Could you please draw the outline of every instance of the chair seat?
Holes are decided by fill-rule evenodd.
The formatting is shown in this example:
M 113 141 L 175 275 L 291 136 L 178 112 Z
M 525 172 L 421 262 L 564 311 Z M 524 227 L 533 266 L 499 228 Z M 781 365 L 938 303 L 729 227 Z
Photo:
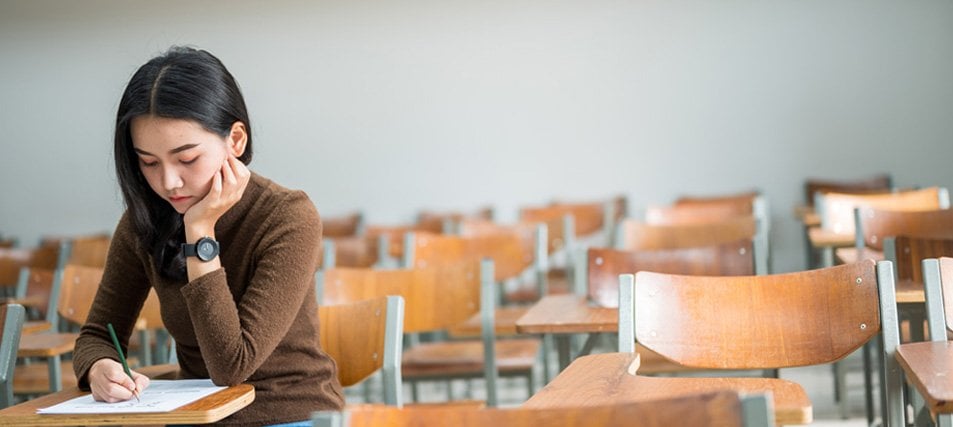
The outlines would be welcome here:
M 18 395 L 42 395 L 50 393 L 49 377 L 49 371 L 48 364 L 44 361 L 39 361 L 24 365 L 16 365 L 13 376 L 14 381 L 13 386 L 14 393 Z M 73 365 L 71 361 L 61 362 L 62 382 L 62 388 L 64 389 L 77 386 L 77 381 L 73 369 Z
M 75 346 L 75 342 L 79 335 L 75 333 L 35 333 L 22 335 L 17 355 L 19 357 L 47 357 L 65 354 L 73 351 Z
M 413 348 L 405 350 L 401 369 L 405 378 L 413 377 L 457 375 L 482 375 L 484 364 L 484 355 L 482 341 L 451 341 L 448 342 L 424 343 Z M 498 341 L 495 346 L 498 369 L 502 372 L 513 372 L 531 370 L 536 361 L 541 342 L 537 339 L 511 339 Z
M 517 335 L 516 325 L 516 321 L 521 317 L 529 310 L 529 306 L 509 306 L 497 308 L 495 312 L 495 332 L 497 337 Z M 448 330 L 450 336 L 456 338 L 471 338 L 480 336 L 482 328 L 480 314 L 477 313 L 466 321 Z
M 504 289 L 504 294 L 503 298 L 507 303 L 525 304 L 529 304 L 541 299 L 535 283 L 527 282 L 529 283 L 522 283 L 514 289 Z M 569 293 L 571 288 L 569 279 L 566 270 L 552 270 L 547 275 L 547 279 L 548 295 Z

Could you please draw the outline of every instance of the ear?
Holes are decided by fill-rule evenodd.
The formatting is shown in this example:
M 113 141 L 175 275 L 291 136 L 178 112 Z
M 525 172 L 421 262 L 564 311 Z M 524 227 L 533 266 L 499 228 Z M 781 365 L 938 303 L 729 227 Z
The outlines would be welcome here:
M 235 157 L 239 157 L 244 153 L 248 137 L 247 130 L 245 124 L 237 120 L 233 125 L 227 138 L 226 142 L 229 152 Z

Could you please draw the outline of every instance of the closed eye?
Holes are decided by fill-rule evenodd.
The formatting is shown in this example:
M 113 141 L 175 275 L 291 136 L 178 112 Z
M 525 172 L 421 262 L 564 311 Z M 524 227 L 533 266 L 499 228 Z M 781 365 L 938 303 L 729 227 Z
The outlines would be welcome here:
M 194 163 L 197 159 L 198 161 L 199 156 L 197 156 L 193 158 L 188 160 L 180 160 L 180 163 L 183 164 L 188 165 Z
M 144 167 L 153 167 L 157 165 L 158 163 L 157 161 L 149 162 L 141 158 L 139 160 L 141 165 Z

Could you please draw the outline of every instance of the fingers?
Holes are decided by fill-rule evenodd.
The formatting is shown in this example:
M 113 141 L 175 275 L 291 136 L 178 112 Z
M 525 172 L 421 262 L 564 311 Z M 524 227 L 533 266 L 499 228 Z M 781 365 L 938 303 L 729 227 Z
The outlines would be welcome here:
M 91 391 L 95 400 L 113 403 L 128 400 L 134 396 L 134 391 L 142 391 L 149 383 L 148 378 L 138 373 L 134 373 L 135 381 L 126 374 L 120 364 L 110 359 L 102 359 L 94 365 L 94 369 L 90 369 L 89 379 Z

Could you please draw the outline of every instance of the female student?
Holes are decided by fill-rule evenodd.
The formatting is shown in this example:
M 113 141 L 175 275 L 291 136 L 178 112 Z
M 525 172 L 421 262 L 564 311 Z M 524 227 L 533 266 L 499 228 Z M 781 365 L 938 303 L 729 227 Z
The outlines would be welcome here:
M 74 351 L 74 368 L 81 387 L 90 389 L 95 399 L 110 402 L 126 400 L 148 387 L 149 379 L 137 373 L 125 375 L 106 325 L 111 323 L 125 344 L 150 289 L 156 289 L 165 326 L 175 341 L 181 378 L 209 378 L 217 385 L 252 384 L 257 392 L 253 403 L 221 422 L 228 425 L 306 425 L 313 410 L 339 410 L 344 404 L 334 362 L 319 348 L 314 276 L 319 254 L 321 224 L 316 209 L 304 192 L 288 190 L 246 168 L 252 157 L 251 127 L 245 103 L 236 81 L 219 60 L 206 51 L 175 47 L 139 68 L 126 87 L 119 104 L 114 139 L 115 166 L 126 207 L 113 236 L 101 284 Z

